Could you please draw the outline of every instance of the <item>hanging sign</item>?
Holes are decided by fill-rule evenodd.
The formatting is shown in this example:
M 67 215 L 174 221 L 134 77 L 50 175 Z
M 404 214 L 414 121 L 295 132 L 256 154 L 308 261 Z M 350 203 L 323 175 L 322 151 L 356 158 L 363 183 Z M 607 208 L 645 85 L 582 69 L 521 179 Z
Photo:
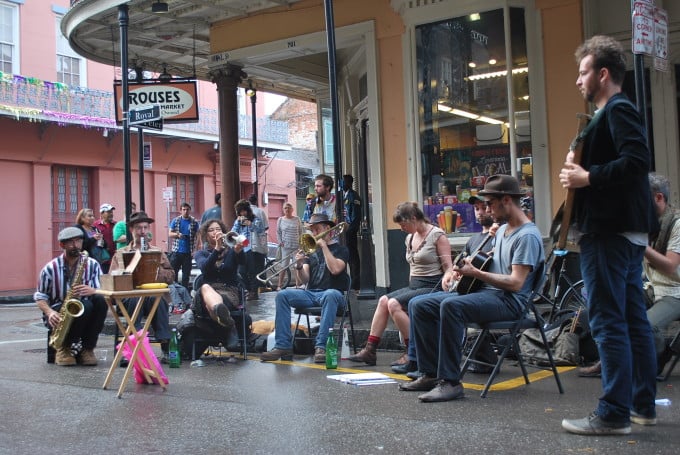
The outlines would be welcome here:
M 633 53 L 638 54 L 653 55 L 654 51 L 654 7 L 651 3 L 644 1 L 634 1 L 633 6 L 632 27 Z
M 128 83 L 128 92 L 129 108 L 130 112 L 152 105 L 158 105 L 160 109 L 160 114 L 164 123 L 185 123 L 198 121 L 198 101 L 196 81 L 189 81 L 161 82 L 153 81 L 142 83 Z M 115 115 L 117 124 L 122 124 L 122 86 L 119 80 L 114 82 Z
M 666 10 L 659 8 L 655 8 L 654 22 L 655 24 L 654 40 L 655 44 L 654 63 L 655 70 L 663 71 L 669 71 L 668 48 L 668 19 Z

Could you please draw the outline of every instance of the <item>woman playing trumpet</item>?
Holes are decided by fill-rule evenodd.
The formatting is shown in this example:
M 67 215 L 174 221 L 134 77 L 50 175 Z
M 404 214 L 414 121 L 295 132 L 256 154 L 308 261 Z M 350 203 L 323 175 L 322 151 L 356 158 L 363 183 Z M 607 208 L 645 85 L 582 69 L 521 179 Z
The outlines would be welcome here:
M 233 247 L 228 246 L 226 227 L 221 220 L 213 219 L 205 222 L 199 229 L 199 238 L 203 239 L 207 247 L 196 252 L 194 258 L 198 267 L 201 271 L 201 284 L 196 291 L 193 304 L 194 313 L 199 317 L 208 315 L 212 319 L 219 324 L 230 329 L 234 326 L 234 322 L 230 315 L 230 310 L 238 308 L 239 304 L 239 290 L 238 267 L 245 264 L 245 256 L 242 243 L 234 243 Z

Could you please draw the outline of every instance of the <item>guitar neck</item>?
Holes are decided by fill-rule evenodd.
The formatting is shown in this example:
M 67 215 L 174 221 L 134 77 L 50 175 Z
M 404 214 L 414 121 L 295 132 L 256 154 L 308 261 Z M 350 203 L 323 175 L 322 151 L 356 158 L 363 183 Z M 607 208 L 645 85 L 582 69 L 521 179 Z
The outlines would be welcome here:
M 575 193 L 575 189 L 568 189 L 564 205 L 563 215 L 560 227 L 560 233 L 557 244 L 557 249 L 564 249 L 566 245 L 568 232 L 572 217 L 573 204 Z M 578 131 L 577 135 L 570 146 L 570 150 L 573 154 L 573 163 L 580 164 L 582 155 L 584 134 L 586 128 L 591 118 L 589 115 L 580 113 L 577 114 L 578 124 Z

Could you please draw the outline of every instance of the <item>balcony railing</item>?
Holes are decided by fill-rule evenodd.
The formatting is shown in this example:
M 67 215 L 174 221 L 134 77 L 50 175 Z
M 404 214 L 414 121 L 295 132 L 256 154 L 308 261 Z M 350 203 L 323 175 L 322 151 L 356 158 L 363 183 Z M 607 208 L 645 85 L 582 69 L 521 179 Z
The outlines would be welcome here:
M 30 120 L 53 121 L 62 124 L 77 124 L 90 127 L 115 128 L 113 92 L 77 87 L 70 87 L 66 85 L 18 75 L 11 75 L 0 72 L 0 114 L 10 115 L 17 118 L 26 118 Z M 199 107 L 199 121 L 195 123 L 169 124 L 168 127 L 181 135 L 181 131 L 210 135 L 214 135 L 216 141 L 219 131 L 219 117 L 217 109 L 208 109 Z M 257 136 L 259 141 L 283 144 L 288 144 L 288 122 L 264 118 L 257 118 Z M 252 124 L 250 116 L 239 114 L 239 137 L 245 139 L 252 138 Z

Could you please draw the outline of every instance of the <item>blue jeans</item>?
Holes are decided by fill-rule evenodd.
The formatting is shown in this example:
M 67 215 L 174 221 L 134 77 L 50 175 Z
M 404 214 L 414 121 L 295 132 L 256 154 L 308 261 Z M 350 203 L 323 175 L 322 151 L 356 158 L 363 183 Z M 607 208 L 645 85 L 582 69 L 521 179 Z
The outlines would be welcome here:
M 466 295 L 461 295 L 442 291 L 415 297 L 409 302 L 409 314 L 411 321 L 411 330 L 414 340 L 419 371 L 428 375 L 456 383 L 460 381 L 460 368 L 462 360 L 463 343 L 466 331 L 466 322 L 483 323 L 516 319 L 521 316 L 523 309 L 507 292 L 498 290 L 483 290 Z
M 333 325 L 339 308 L 344 308 L 345 303 L 342 291 L 333 289 L 321 290 L 285 289 L 278 293 L 275 299 L 276 305 L 275 328 L 275 348 L 288 350 L 292 350 L 291 313 L 291 308 L 306 308 L 318 306 L 322 307 L 319 331 L 316 338 L 315 347 L 325 348 L 329 330 Z
M 621 235 L 601 235 L 589 234 L 583 236 L 580 242 L 580 256 L 581 270 L 587 292 L 587 301 L 591 331 L 598 348 L 602 369 L 602 392 L 596 412 L 605 421 L 628 422 L 631 409 L 645 416 L 655 416 L 656 374 L 656 358 L 651 327 L 646 314 L 641 281 L 644 247 L 635 245 Z

